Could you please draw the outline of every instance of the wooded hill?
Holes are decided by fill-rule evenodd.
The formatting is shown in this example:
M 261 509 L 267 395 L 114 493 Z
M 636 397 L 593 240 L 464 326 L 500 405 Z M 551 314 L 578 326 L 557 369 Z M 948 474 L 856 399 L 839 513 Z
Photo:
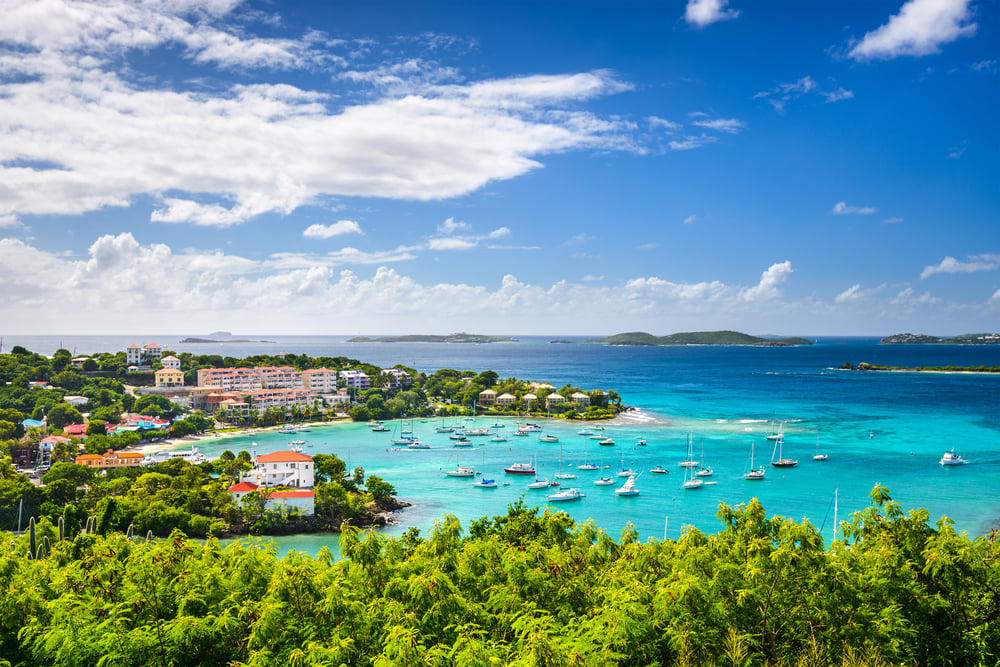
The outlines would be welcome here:
M 708 345 L 781 346 L 813 345 L 812 341 L 802 338 L 784 338 L 778 339 L 764 338 L 733 331 L 711 331 L 709 332 L 693 332 L 677 333 L 658 337 L 645 332 L 633 332 L 621 333 L 606 337 L 582 341 L 586 343 L 596 343 L 612 345 L 659 346 L 678 345 Z

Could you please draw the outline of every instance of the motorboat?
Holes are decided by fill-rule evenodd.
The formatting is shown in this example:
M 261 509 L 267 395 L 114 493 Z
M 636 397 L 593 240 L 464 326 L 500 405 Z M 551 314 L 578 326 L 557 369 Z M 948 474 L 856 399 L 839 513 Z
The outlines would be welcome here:
M 423 443 L 418 440 L 414 440 L 407 445 L 407 448 L 416 450 L 417 449 L 430 449 L 430 445 Z
M 598 470 L 599 466 L 596 464 L 590 463 L 587 463 L 576 466 L 578 470 L 583 470 L 587 471 Z
M 636 442 L 637 446 L 647 446 L 647 442 L 645 439 L 641 438 Z
M 711 466 L 707 466 L 699 470 L 695 473 L 697 477 L 710 477 L 714 474 Z
M 593 483 L 598 486 L 606 486 L 613 485 L 615 482 L 613 478 L 603 476 Z
M 484 478 L 474 483 L 473 486 L 481 488 L 497 488 L 498 485 L 495 479 L 486 479 Z
M 954 453 L 954 449 L 944 453 L 939 463 L 946 466 L 963 465 L 969 463 L 959 455 Z
M 475 428 L 471 429 L 465 429 L 465 436 L 485 436 L 490 434 L 489 429 L 483 428 Z
M 472 442 L 466 439 L 456 440 L 453 444 L 454 447 L 465 448 L 470 448 L 474 445 Z
M 633 476 L 639 474 L 631 468 L 620 470 L 617 474 L 618 477 L 628 477 Z
M 538 438 L 539 442 L 545 442 L 549 443 L 558 442 L 559 438 L 555 436 L 546 434 Z
M 594 433 L 592 430 L 588 429 L 583 429 L 577 432 L 578 435 L 585 435 L 590 436 L 588 435 L 593 435 Z
M 501 423 L 495 423 L 490 427 L 496 429 L 502 428 L 505 428 L 505 425 Z
M 546 479 L 536 479 L 535 481 L 528 484 L 526 488 L 534 490 L 543 489 L 548 487 L 552 484 Z
M 639 495 L 639 491 L 635 486 L 636 475 L 631 475 L 625 482 L 622 487 L 615 489 L 615 496 L 634 496 Z
M 294 426 L 289 424 L 281 426 L 277 429 L 279 433 L 286 434 L 295 433 L 297 432 Z
M 387 432 L 392 430 L 380 422 L 373 426 L 371 429 L 372 432 Z
M 517 429 L 524 432 L 539 432 L 543 430 L 539 425 L 532 423 L 527 423 Z
M 526 431 L 517 430 L 511 435 L 516 436 L 526 437 L 530 434 Z
M 616 444 L 614 440 L 612 438 L 608 437 L 601 440 L 597 443 L 601 446 L 613 446 Z
M 451 477 L 474 477 L 475 473 L 474 468 L 466 466 L 458 466 L 453 470 L 445 471 L 444 475 Z
M 536 471 L 534 463 L 515 463 L 510 466 L 503 469 L 506 474 L 515 474 L 534 475 Z
M 456 432 L 449 436 L 449 439 L 458 441 L 462 441 L 467 440 L 467 436 L 461 432 Z
M 498 434 L 489 440 L 492 442 L 506 442 L 507 440 L 508 439 Z
M 661 466 L 658 466 L 650 470 L 651 473 L 658 474 L 669 474 L 669 470 Z
M 552 502 L 576 500 L 583 498 L 585 495 L 575 488 L 570 488 L 554 494 L 547 495 L 547 500 Z

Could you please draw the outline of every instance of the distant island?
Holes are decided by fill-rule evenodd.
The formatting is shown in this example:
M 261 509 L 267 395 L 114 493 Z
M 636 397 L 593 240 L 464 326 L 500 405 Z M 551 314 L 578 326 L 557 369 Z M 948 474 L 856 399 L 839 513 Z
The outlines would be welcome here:
M 898 333 L 881 339 L 880 344 L 940 344 L 963 345 L 995 345 L 1000 344 L 1000 334 L 994 333 L 966 334 L 948 338 L 934 336 L 922 334 L 904 333 Z
M 989 367 L 985 366 L 944 366 L 910 367 L 894 366 L 874 364 L 864 362 L 860 362 L 855 366 L 849 362 L 846 362 L 840 366 L 840 370 L 874 371 L 894 371 L 917 372 L 947 373 L 960 374 L 996 374 L 1000 373 L 1000 367 L 993 366 Z
M 262 340 L 240 339 L 234 338 L 230 332 L 224 331 L 219 331 L 208 334 L 206 337 L 188 337 L 178 341 L 181 343 L 272 343 L 276 341 Z
M 380 342 L 384 343 L 407 342 L 448 343 L 478 343 L 519 342 L 517 338 L 460 333 L 447 335 L 429 335 L 421 334 L 373 337 L 361 336 L 351 338 L 346 342 L 353 343 Z
M 645 332 L 633 332 L 621 333 L 606 337 L 587 340 L 582 342 L 610 345 L 655 346 L 686 345 L 759 346 L 772 346 L 779 347 L 813 345 L 812 341 L 798 337 L 775 339 L 759 337 L 733 331 L 713 331 L 709 332 L 693 332 L 677 333 L 659 337 Z

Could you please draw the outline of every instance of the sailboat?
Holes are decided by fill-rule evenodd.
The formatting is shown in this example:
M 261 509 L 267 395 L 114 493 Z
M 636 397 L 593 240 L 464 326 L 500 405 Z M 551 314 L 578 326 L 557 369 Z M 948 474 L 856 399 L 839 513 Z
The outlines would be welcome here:
M 575 479 L 576 475 L 572 473 L 563 473 L 561 472 L 554 475 L 555 479 Z M 563 459 L 562 444 L 560 447 L 559 470 L 563 470 Z
M 692 447 L 693 447 L 691 434 L 689 434 L 688 438 L 687 449 L 687 457 L 685 461 L 680 462 L 680 467 L 689 468 L 696 468 L 700 462 L 693 460 L 693 454 Z
M 777 422 L 771 434 L 765 436 L 767 440 L 775 441 L 783 439 L 783 422 Z
M 605 475 L 602 472 L 602 476 L 598 479 L 594 481 L 594 484 L 600 486 L 608 486 L 614 484 L 614 479 Z M 604 467 L 603 460 L 602 456 L 601 463 L 601 468 L 603 472 Z
M 795 460 L 783 457 L 782 449 L 783 447 L 783 437 L 777 439 L 775 443 L 775 448 L 772 455 L 771 465 L 775 467 L 792 467 L 797 464 L 797 460 Z M 775 451 L 779 455 L 776 460 L 774 456 Z
M 699 477 L 709 477 L 713 475 L 713 470 L 711 466 L 705 466 L 703 465 L 700 470 L 697 471 L 696 476 Z M 701 458 L 704 462 L 704 440 L 702 440 L 702 453 Z
M 485 475 L 480 479 L 472 485 L 481 488 L 497 488 L 498 485 L 496 480 L 491 478 L 486 478 Z M 482 470 L 485 470 L 485 450 L 483 450 L 483 457 Z
M 828 459 L 828 455 L 824 453 L 825 454 L 820 454 L 818 449 L 819 441 L 819 436 L 817 436 L 816 447 L 816 453 L 813 457 L 813 461 L 825 461 Z
M 685 468 L 685 479 L 682 485 L 682 489 L 688 490 L 700 488 L 703 486 L 704 482 L 701 478 L 697 477 L 696 474 L 692 474 L 693 468 Z
M 630 468 L 625 468 L 624 459 L 624 448 L 621 453 L 621 468 L 617 475 L 619 477 L 628 477 L 638 474 Z
M 752 442 L 751 447 L 748 471 L 743 474 L 743 479 L 752 481 L 764 479 L 766 470 L 764 466 L 760 466 L 759 468 L 754 468 L 753 456 L 754 454 L 754 445 Z
M 557 486 L 559 482 L 549 482 L 549 480 L 543 478 L 541 479 L 538 478 L 536 473 L 535 481 L 528 484 L 526 488 L 533 489 L 542 489 L 553 485 Z M 537 454 L 535 460 L 537 466 Z
M 586 460 L 586 449 L 585 451 L 585 463 L 577 466 L 577 470 L 597 470 L 598 466 Z
M 445 475 L 451 477 L 472 477 L 476 475 L 473 467 L 463 466 L 458 465 L 460 455 L 456 455 L 456 468 L 453 470 L 445 471 Z

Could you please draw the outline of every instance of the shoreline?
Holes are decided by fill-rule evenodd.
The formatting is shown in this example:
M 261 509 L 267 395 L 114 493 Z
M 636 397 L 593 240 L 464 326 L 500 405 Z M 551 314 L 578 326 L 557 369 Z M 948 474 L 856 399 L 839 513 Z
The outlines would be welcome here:
M 253 435 L 259 433 L 265 433 L 279 430 L 284 425 L 276 425 L 267 427 L 240 429 L 220 433 L 216 432 L 209 432 L 177 438 L 170 438 L 157 442 L 141 444 L 127 449 L 126 451 L 150 455 L 184 445 L 195 447 L 197 443 L 208 440 L 224 440 L 228 438 Z M 345 417 L 330 421 L 323 421 L 301 422 L 305 425 L 311 427 L 332 426 L 345 423 L 352 423 L 349 417 Z

